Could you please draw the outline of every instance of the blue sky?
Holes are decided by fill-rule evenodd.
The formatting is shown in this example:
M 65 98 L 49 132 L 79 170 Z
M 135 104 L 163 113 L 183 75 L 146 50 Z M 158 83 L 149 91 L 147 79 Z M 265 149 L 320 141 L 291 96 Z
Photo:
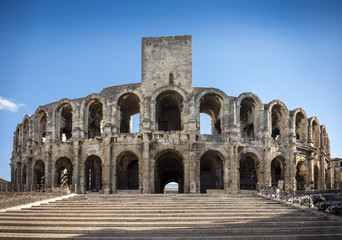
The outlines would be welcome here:
M 265 104 L 275 99 L 281 99 L 291 111 L 298 107 L 304 108 L 308 117 L 316 116 L 321 124 L 325 124 L 331 141 L 331 157 L 342 157 L 342 111 L 340 94 L 342 90 L 342 1 L 337 0 L 283 1 L 278 0 L 260 1 L 253 0 L 219 1 L 211 0 L 205 1 L 191 0 L 171 1 L 112 1 L 62 0 L 36 1 L 0 0 L 0 177 L 10 180 L 10 170 L 9 166 L 14 132 L 17 124 L 21 122 L 26 114 L 33 114 L 38 107 L 65 98 L 74 98 L 83 97 L 109 86 L 141 82 L 141 37 L 184 35 L 193 35 L 193 87 L 213 87 L 221 89 L 231 96 L 237 96 L 244 92 L 252 92 L 258 95 Z

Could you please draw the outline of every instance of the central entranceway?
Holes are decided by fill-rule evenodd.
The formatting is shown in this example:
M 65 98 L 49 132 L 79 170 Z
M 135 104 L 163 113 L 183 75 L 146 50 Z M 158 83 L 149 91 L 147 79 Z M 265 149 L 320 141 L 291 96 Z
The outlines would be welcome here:
M 156 159 L 155 172 L 155 193 L 163 193 L 166 185 L 171 182 L 174 182 L 178 184 L 178 193 L 184 193 L 184 171 L 183 160 L 181 156 L 176 152 L 172 150 L 165 151 Z

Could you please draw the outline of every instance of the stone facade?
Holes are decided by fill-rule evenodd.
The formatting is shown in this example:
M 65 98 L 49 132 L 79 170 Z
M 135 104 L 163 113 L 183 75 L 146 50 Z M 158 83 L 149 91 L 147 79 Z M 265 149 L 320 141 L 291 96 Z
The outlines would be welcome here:
M 242 189 L 255 189 L 261 186 L 277 186 L 280 179 L 286 189 L 331 188 L 332 174 L 329 139 L 324 125 L 320 125 L 316 117 L 307 118 L 305 111 L 300 108 L 290 111 L 282 101 L 276 99 L 268 104 L 262 103 L 258 96 L 250 92 L 244 93 L 237 97 L 229 96 L 219 89 L 192 87 L 192 36 L 142 38 L 142 83 L 114 86 L 103 89 L 100 93 L 77 99 L 65 99 L 39 107 L 32 116 L 26 115 L 15 131 L 11 167 L 11 183 L 24 184 L 43 184 L 47 187 L 69 184 L 74 186 L 79 193 L 90 191 L 98 191 L 106 193 L 116 193 L 122 191 L 130 191 L 142 193 L 161 193 L 168 182 L 178 182 L 179 191 L 185 193 L 222 192 L 235 193 Z M 200 134 L 200 113 L 208 114 L 211 118 L 211 134 Z M 139 131 L 132 134 L 132 117 L 139 113 Z

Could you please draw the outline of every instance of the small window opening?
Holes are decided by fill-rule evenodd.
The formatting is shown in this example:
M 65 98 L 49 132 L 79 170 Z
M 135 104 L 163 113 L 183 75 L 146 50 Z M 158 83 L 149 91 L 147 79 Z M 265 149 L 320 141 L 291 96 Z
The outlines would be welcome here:
M 280 131 L 279 128 L 275 128 L 272 132 L 272 138 L 276 140 L 279 140 Z
M 212 131 L 211 133 L 211 123 L 212 119 L 211 118 L 208 114 L 202 113 L 200 113 L 200 134 L 206 134 L 211 135 Z
M 173 73 L 170 73 L 169 76 L 169 84 L 173 84 Z
M 164 188 L 164 193 L 167 194 L 177 194 L 179 191 L 179 184 L 176 182 L 171 182 L 167 184 L 166 184 Z
M 139 114 L 135 114 L 132 118 L 132 123 L 131 125 L 132 133 L 138 133 L 139 131 L 139 130 L 140 114 L 138 113 Z

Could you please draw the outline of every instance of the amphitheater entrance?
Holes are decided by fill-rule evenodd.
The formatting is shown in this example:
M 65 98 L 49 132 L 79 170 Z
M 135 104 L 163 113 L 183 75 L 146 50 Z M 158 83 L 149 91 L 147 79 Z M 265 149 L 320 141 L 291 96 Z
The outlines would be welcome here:
M 139 162 L 138 158 L 134 153 L 130 152 L 124 152 L 119 155 L 117 159 L 117 189 L 119 190 L 123 190 L 138 189 L 139 187 Z
M 163 153 L 156 159 L 155 170 L 155 193 L 164 193 L 165 186 L 170 182 L 174 182 L 178 184 L 178 193 L 184 193 L 184 171 L 183 160 L 181 156 L 177 153 L 171 150 Z
M 200 192 L 202 193 L 206 193 L 208 188 L 209 189 L 223 189 L 223 162 L 221 157 L 214 151 L 209 151 L 202 155 L 202 156 L 200 160 Z
M 241 157 L 240 162 L 240 189 L 247 190 L 255 190 L 258 181 L 256 169 L 256 162 L 253 157 L 248 154 L 245 154 Z
M 55 166 L 55 186 L 59 186 L 63 187 L 64 186 L 68 186 L 72 185 L 73 166 L 69 158 L 64 157 L 57 159 Z
M 279 156 L 275 158 L 274 158 L 271 163 L 271 178 L 272 186 L 278 186 L 278 181 L 280 180 L 284 180 L 284 174 L 285 162 L 283 158 Z
M 38 185 L 44 185 L 45 171 L 45 165 L 43 161 L 41 160 L 37 160 L 34 165 L 34 171 L 33 184 Z
M 85 164 L 85 189 L 86 191 L 99 192 L 102 188 L 102 163 L 101 159 L 97 156 L 95 155 L 91 155 L 86 159 Z
M 297 184 L 297 190 L 305 190 L 307 187 L 307 181 L 306 183 L 307 176 L 307 168 L 306 164 L 302 161 L 297 164 L 296 178 Z

